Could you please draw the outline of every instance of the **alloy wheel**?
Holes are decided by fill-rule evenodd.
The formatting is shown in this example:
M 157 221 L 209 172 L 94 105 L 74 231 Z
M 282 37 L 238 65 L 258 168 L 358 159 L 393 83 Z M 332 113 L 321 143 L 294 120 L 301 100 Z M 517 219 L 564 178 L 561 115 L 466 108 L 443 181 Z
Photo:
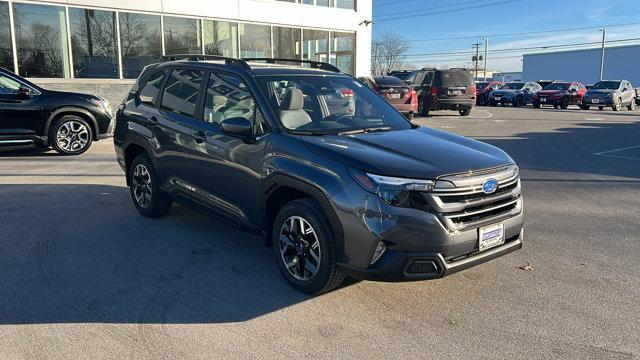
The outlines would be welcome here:
M 134 196 L 136 201 L 140 207 L 145 208 L 149 206 L 151 202 L 152 196 L 152 180 L 149 171 L 146 166 L 142 164 L 138 164 L 134 169 L 132 176 L 132 183 Z
M 283 263 L 288 272 L 297 280 L 306 281 L 314 277 L 318 272 L 321 259 L 321 253 L 319 240 L 315 230 L 308 221 L 299 216 L 292 216 L 283 221 L 279 235 L 278 245 Z
M 90 140 L 90 134 L 85 124 L 81 123 L 82 122 L 71 120 L 73 121 L 68 121 L 61 124 L 56 133 L 56 138 L 55 140 L 58 146 L 65 151 L 73 153 L 83 150 L 88 144 Z

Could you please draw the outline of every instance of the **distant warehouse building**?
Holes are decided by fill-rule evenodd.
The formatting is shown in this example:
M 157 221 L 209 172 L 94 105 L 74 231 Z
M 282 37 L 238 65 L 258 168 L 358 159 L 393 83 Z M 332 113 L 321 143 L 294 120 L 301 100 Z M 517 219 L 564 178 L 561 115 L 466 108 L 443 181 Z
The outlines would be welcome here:
M 595 83 L 599 80 L 601 52 L 600 48 L 577 50 L 531 54 L 525 54 L 523 61 L 523 76 L 525 81 L 533 81 L 543 79 L 555 80 L 578 81 L 586 85 Z M 637 65 L 640 58 L 640 45 L 628 45 L 630 46 L 607 47 L 605 51 L 604 79 L 623 79 L 628 80 L 635 86 L 640 86 L 640 66 Z
M 371 66 L 371 27 L 364 22 L 372 18 L 372 0 L 55 0 L 40 1 L 20 0 L 7 1 L 0 0 L 0 66 L 13 71 L 47 88 L 88 92 L 104 96 L 112 101 L 120 101 L 145 65 L 158 61 L 162 55 L 179 54 L 207 54 L 234 57 L 270 57 L 304 59 L 330 62 L 345 72 L 356 75 L 369 74 Z

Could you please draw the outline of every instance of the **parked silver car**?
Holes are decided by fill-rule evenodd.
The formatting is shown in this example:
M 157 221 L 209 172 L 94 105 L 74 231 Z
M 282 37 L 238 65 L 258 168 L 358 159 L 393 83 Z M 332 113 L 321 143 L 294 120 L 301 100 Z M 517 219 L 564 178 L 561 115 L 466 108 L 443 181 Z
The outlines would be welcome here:
M 636 92 L 628 80 L 602 80 L 593 85 L 585 94 L 583 98 L 583 108 L 588 110 L 590 106 L 597 106 L 601 111 L 605 107 L 610 107 L 615 111 L 620 111 L 623 107 L 627 107 L 628 110 L 634 110 L 636 106 Z

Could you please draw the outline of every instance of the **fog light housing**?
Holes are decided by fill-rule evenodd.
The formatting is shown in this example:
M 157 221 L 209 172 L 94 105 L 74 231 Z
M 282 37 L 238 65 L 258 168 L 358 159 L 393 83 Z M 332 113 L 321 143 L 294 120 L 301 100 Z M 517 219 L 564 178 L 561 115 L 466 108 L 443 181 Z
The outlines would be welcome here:
M 385 243 L 381 241 L 382 242 L 379 242 L 376 248 L 374 253 L 370 264 L 374 264 L 384 253 L 386 251 L 387 247 Z

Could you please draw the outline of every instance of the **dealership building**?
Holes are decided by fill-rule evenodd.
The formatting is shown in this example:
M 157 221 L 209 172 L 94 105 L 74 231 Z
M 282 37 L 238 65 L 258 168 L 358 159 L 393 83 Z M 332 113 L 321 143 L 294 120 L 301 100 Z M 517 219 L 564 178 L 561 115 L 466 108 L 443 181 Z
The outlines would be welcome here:
M 601 48 L 575 50 L 527 54 L 523 55 L 523 77 L 525 81 L 534 81 L 542 79 L 574 81 L 579 81 L 586 85 L 593 84 L 599 80 L 601 63 Z M 640 66 L 637 65 L 637 61 L 640 57 L 640 45 L 605 47 L 603 79 L 616 80 L 628 80 L 635 86 L 640 86 Z
M 205 54 L 235 57 L 269 57 L 303 59 L 330 62 L 345 72 L 355 75 L 364 75 L 370 72 L 371 34 L 372 0 L 92 0 L 12 1 L 0 0 L 0 66 L 13 71 L 46 88 L 88 92 L 101 95 L 114 102 L 120 101 L 144 66 L 157 61 L 162 55 L 181 54 Z

